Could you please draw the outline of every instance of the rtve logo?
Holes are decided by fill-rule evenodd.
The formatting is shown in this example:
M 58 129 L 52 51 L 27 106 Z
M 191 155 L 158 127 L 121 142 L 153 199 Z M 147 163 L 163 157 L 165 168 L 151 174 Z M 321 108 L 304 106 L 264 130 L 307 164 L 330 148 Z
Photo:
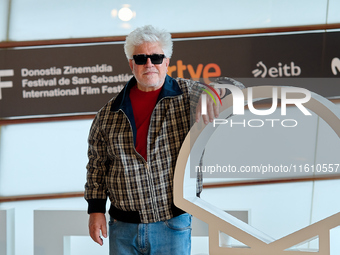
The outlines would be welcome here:
M 267 68 L 267 66 L 261 61 L 260 61 L 255 65 L 259 68 L 254 69 L 252 72 L 255 78 L 256 77 L 260 76 L 263 78 L 267 76 L 275 78 L 278 77 L 282 77 L 299 76 L 301 73 L 301 68 L 298 66 L 293 62 L 290 63 L 290 65 L 286 64 L 282 65 L 283 64 L 279 62 L 277 67 L 271 67 Z
M 13 85 L 12 81 L 1 81 L 1 77 L 15 76 L 14 75 L 14 70 L 12 69 L 8 69 L 6 70 L 0 70 L 0 100 L 2 99 L 2 95 L 1 90 L 3 88 L 9 88 L 13 87 Z
M 331 64 L 332 73 L 335 75 L 337 75 L 339 71 L 340 74 L 340 59 L 336 57 L 332 59 Z

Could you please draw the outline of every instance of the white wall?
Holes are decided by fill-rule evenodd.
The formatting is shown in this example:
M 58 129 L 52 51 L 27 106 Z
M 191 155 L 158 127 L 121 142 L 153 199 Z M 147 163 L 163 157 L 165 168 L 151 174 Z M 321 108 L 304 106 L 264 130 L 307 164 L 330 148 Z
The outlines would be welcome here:
M 297 1 L 289 0 L 242 0 L 238 1 L 228 0 L 197 1 L 191 0 L 183 1 L 177 0 L 169 2 L 165 1 L 149 0 L 147 4 L 138 0 L 120 1 L 101 0 L 100 3 L 90 0 L 75 0 L 71 1 L 63 0 L 54 1 L 38 0 L 11 0 L 11 11 L 9 39 L 14 41 L 21 40 L 34 40 L 64 38 L 75 38 L 126 35 L 135 28 L 142 25 L 151 24 L 164 28 L 171 32 L 185 32 L 255 28 L 264 27 L 274 27 L 336 23 L 340 22 L 338 11 L 340 7 L 340 0 L 301 0 Z M 128 3 L 131 11 L 135 12 L 135 17 L 128 22 L 124 22 L 111 15 L 113 8 L 117 11 Z M 0 6 L 0 13 L 5 13 L 7 9 L 6 0 Z M 5 35 L 0 28 L 0 41 L 5 39 Z M 4 19 L 2 24 L 7 24 L 5 16 L 0 15 Z

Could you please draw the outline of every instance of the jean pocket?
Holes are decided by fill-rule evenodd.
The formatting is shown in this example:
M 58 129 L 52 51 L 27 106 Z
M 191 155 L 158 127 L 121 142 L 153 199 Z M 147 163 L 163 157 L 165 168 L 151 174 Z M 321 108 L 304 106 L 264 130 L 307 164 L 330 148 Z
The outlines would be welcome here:
M 110 219 L 108 223 L 109 226 L 113 226 L 116 225 L 117 221 L 117 220 L 111 217 L 110 218 Z
M 191 229 L 191 220 L 192 216 L 190 214 L 186 213 L 181 215 L 180 215 L 171 219 L 167 220 L 164 222 L 167 227 L 173 230 L 181 231 L 189 229 Z

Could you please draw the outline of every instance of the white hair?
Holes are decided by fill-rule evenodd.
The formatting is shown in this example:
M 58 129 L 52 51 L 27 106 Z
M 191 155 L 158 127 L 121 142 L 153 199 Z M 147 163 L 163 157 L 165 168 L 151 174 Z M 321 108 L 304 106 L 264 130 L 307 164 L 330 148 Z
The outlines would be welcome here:
M 171 38 L 171 34 L 167 31 L 155 28 L 150 25 L 137 28 L 128 35 L 125 42 L 124 49 L 127 59 L 133 59 L 133 54 L 135 47 L 140 45 L 146 42 L 158 42 L 163 51 L 166 58 L 171 58 L 172 54 L 173 44 Z

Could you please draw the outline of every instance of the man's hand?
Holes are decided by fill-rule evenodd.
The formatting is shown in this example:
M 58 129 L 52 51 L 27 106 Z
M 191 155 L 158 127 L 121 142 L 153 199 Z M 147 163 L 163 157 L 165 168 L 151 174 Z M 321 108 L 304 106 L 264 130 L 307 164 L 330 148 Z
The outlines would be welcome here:
M 101 237 L 100 236 L 100 231 L 105 239 L 106 237 L 107 239 L 107 228 L 105 214 L 103 213 L 91 213 L 89 219 L 89 232 L 92 239 L 96 242 L 101 245 L 103 245 L 103 241 Z
M 198 104 L 196 108 L 196 122 L 199 122 L 200 120 L 201 115 L 203 120 L 203 121 L 206 125 L 210 122 L 213 122 L 214 118 L 217 118 L 219 115 L 219 102 L 216 96 L 217 95 L 213 95 L 217 103 L 216 105 L 210 95 L 208 95 L 204 92 L 203 92 L 200 98 Z M 206 96 L 207 106 L 207 114 L 202 116 L 202 95 L 204 95 Z

